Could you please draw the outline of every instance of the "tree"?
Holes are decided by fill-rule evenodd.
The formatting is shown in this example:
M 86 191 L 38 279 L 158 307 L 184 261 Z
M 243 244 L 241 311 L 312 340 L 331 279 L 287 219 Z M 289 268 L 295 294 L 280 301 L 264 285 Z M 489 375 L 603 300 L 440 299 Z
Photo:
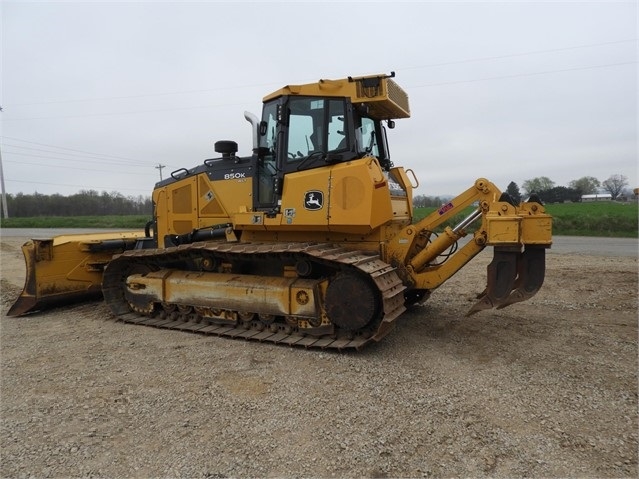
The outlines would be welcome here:
M 511 181 L 508 185 L 506 191 L 514 201 L 516 205 L 520 203 L 522 199 L 520 191 L 518 185 L 513 181 Z
M 602 184 L 604 189 L 611 194 L 613 200 L 617 199 L 619 195 L 628 184 L 628 178 L 624 175 L 616 174 L 611 176 L 606 180 Z
M 523 182 L 522 187 L 527 194 L 537 193 L 548 190 L 552 189 L 555 185 L 555 183 L 547 177 L 539 177 L 527 180 Z
M 545 203 L 562 203 L 566 201 L 575 202 L 579 201 L 581 197 L 577 190 L 563 186 L 558 186 L 542 191 L 538 193 L 541 200 Z
M 413 206 L 416 207 L 425 207 L 426 205 L 427 197 L 424 195 L 418 195 L 413 198 Z
M 431 196 L 422 195 L 418 195 L 413 198 L 413 207 L 438 207 L 440 206 L 445 202 L 438 196 L 433 197 Z
M 598 189 L 601 185 L 600 181 L 596 178 L 590 176 L 586 176 L 569 182 L 568 186 L 578 192 L 580 197 L 587 194 L 597 194 Z
M 99 194 L 97 191 L 88 190 L 66 197 L 59 194 L 43 195 L 37 193 L 27 195 L 20 193 L 13 195 L 8 195 L 7 202 L 14 217 L 45 216 L 120 215 L 143 214 L 151 214 L 153 210 L 153 205 L 150 197 L 125 197 L 117 192 Z

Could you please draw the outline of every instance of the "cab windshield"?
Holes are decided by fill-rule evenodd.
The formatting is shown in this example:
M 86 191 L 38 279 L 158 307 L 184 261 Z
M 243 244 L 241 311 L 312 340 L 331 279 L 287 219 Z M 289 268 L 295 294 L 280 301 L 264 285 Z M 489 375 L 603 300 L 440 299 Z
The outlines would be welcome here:
M 293 162 L 303 159 L 315 154 L 343 151 L 348 149 L 348 135 L 345 122 L 345 103 L 343 99 L 332 99 L 308 97 L 290 98 L 288 105 L 289 114 L 288 121 L 288 143 L 287 147 L 288 161 Z
M 259 145 L 264 153 L 277 162 L 279 171 L 288 171 L 312 168 L 324 164 L 339 161 L 345 161 L 366 156 L 375 156 L 386 169 L 390 162 L 381 120 L 368 117 L 366 108 L 352 106 L 347 98 L 338 98 L 291 96 L 284 96 L 264 105 L 262 119 L 260 126 Z

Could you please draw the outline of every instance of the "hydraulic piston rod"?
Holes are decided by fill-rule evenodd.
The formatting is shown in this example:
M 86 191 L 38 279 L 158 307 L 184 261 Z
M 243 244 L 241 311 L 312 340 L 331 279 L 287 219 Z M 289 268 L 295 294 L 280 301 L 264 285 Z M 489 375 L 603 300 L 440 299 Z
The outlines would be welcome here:
M 481 217 L 481 210 L 478 209 L 474 211 L 458 224 L 454 228 L 446 227 L 443 233 L 437 237 L 434 241 L 421 251 L 408 263 L 417 272 L 449 248 L 458 240 L 466 235 L 465 229 L 475 221 Z

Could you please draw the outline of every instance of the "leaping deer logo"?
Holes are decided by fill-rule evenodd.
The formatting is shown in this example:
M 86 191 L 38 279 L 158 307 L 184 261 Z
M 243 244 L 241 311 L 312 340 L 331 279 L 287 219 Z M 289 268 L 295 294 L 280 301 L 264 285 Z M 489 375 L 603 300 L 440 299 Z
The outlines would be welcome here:
M 313 191 L 309 191 L 305 193 L 304 205 L 306 209 L 311 210 L 318 210 L 322 208 L 323 204 L 323 192 L 315 190 Z

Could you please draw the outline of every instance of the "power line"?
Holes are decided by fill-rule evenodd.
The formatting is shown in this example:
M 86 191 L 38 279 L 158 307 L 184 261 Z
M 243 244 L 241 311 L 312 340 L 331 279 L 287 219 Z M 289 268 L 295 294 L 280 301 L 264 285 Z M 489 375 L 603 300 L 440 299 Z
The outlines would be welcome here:
M 273 83 L 264 83 L 262 84 L 250 84 L 219 87 L 206 89 L 186 90 L 167 92 L 151 93 L 117 96 L 45 101 L 39 102 L 31 102 L 7 104 L 2 105 L 5 107 L 28 106 L 67 103 L 77 103 L 84 102 L 142 98 L 200 93 L 206 93 L 227 90 L 270 87 L 280 85 Z M 636 38 L 628 39 L 556 48 L 492 56 L 450 61 L 438 63 L 394 68 L 398 71 L 451 65 L 500 59 L 565 51 L 626 43 L 637 42 Z M 302 80 L 305 81 L 314 81 L 312 80 Z
M 634 38 L 635 39 L 622 40 L 582 45 L 544 50 L 540 50 L 518 53 L 494 56 L 473 58 L 473 59 L 456 60 L 417 66 L 397 68 L 398 71 L 444 66 L 467 63 L 486 61 L 524 56 L 564 51 L 601 46 L 631 42 L 636 43 L 638 39 Z
M 469 80 L 460 80 L 444 82 L 426 84 L 409 86 L 408 88 L 412 89 L 448 85 L 479 82 L 486 81 L 504 79 L 525 77 L 532 76 L 536 76 L 554 73 L 559 73 L 592 69 L 603 68 L 627 65 L 635 64 L 639 63 L 636 61 L 629 62 L 623 62 L 610 64 L 581 67 L 570 68 L 528 73 L 498 76 L 481 78 Z
M 5 153 L 9 155 L 14 155 L 26 157 L 47 159 L 66 162 L 79 163 L 87 164 L 87 160 L 98 160 L 100 165 L 112 165 L 122 167 L 120 166 L 126 165 L 128 169 L 137 168 L 149 168 L 149 163 L 143 163 L 131 165 L 131 164 L 125 162 L 121 162 L 99 158 L 92 158 L 80 159 L 61 157 L 51 155 L 64 155 L 64 153 L 56 152 L 52 152 L 48 155 L 41 155 L 30 153 L 26 153 L 10 151 L 5 151 Z
M 88 118 L 95 117 L 116 116 L 184 110 L 216 108 L 241 105 L 244 103 L 232 103 L 230 104 L 225 104 L 185 107 L 167 108 L 151 110 L 142 110 L 121 112 L 66 115 L 50 116 L 4 119 L 5 122 L 18 121 L 32 121 L 37 120 L 60 119 Z M 616 66 L 636 64 L 638 61 L 632 61 L 607 64 L 593 65 L 563 69 L 550 70 L 520 74 L 507 75 L 475 79 L 454 81 L 428 84 L 409 87 L 416 88 L 449 85 L 459 83 L 469 83 L 483 81 L 536 76 L 555 73 L 559 73 L 612 67 Z
M 21 121 L 26 121 L 52 119 L 68 119 L 79 118 L 102 117 L 127 115 L 164 112 L 171 111 L 179 111 L 201 109 L 210 109 L 244 105 L 244 103 L 226 103 L 228 104 L 205 105 L 186 107 L 164 108 L 159 109 L 139 110 L 120 112 L 102 113 L 98 113 L 75 115 L 50 116 L 38 117 L 17 118 L 5 119 L 4 122 Z
M 112 162 L 112 164 L 123 164 L 130 165 L 137 162 L 133 160 L 116 160 L 112 159 L 107 156 L 102 156 L 102 155 L 86 153 L 87 154 L 69 153 L 50 149 L 34 148 L 4 143 L 5 148 L 6 147 L 45 153 L 59 155 L 83 158 L 75 160 L 70 159 L 67 161 L 85 161 L 88 159 L 93 159 L 108 162 Z M 29 155 L 28 153 L 10 152 L 13 154 L 19 154 L 29 156 L 38 156 L 34 154 Z M 139 163 L 140 166 L 149 166 L 146 164 L 140 160 Z
M 113 173 L 113 170 L 102 170 L 94 168 L 87 168 L 75 167 L 56 165 L 19 161 L 5 160 L 5 163 L 13 163 L 21 165 L 37 166 L 53 168 L 60 170 L 86 171 L 109 173 Z M 149 175 L 144 173 L 128 172 L 127 171 L 127 175 L 131 175 L 142 176 L 148 177 Z
M 254 84 L 233 86 L 221 87 L 210 89 L 187 90 L 170 92 L 165 92 L 107 97 L 99 97 L 68 100 L 56 100 L 39 102 L 23 103 L 5 104 L 4 107 L 29 106 L 66 103 L 76 103 L 98 101 L 105 101 L 125 99 L 132 99 L 152 97 L 162 96 L 181 95 L 197 93 L 206 93 L 218 91 L 254 88 L 277 87 L 279 83 L 270 83 L 266 84 Z
M 106 154 L 89 152 L 83 150 L 79 150 L 65 147 L 62 147 L 54 145 L 35 142 L 12 137 L 2 136 L 0 138 L 12 140 L 34 145 L 43 146 L 80 153 L 117 159 L 121 160 L 125 160 L 130 163 L 131 161 L 140 163 L 141 165 L 145 163 L 141 160 L 138 160 L 130 158 Z

